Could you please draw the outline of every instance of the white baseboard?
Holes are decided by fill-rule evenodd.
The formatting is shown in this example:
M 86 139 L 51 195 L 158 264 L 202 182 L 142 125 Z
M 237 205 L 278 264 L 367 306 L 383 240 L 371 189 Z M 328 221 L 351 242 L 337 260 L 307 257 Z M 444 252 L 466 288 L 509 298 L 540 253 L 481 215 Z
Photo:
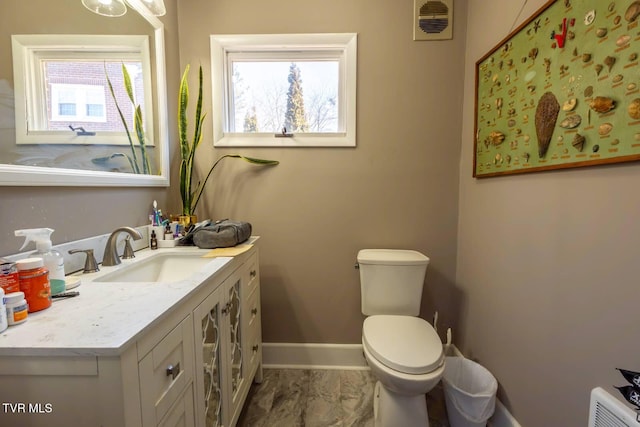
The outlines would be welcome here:
M 267 369 L 329 369 L 352 370 L 368 369 L 361 344 L 328 344 L 306 343 L 263 343 L 263 367 Z M 496 400 L 495 414 L 488 420 L 488 427 L 522 427 L 500 401 Z M 463 355 L 455 345 L 445 345 L 445 355 L 463 357 Z
M 263 343 L 263 368 L 296 369 L 369 369 L 364 358 L 361 344 L 326 344 L 304 343 Z

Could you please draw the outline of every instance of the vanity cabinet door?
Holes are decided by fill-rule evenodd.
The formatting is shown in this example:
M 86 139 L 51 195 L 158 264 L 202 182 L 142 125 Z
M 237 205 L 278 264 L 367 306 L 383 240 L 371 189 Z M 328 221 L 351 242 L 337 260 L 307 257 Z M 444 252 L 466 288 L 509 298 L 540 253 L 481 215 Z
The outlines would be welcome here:
M 177 402 L 187 386 L 192 382 L 193 374 L 193 341 L 191 316 L 187 316 L 183 321 L 166 335 L 139 363 L 140 392 L 141 396 L 143 426 L 157 426 L 173 405 Z
M 224 354 L 222 347 L 224 330 L 223 329 L 223 311 L 225 304 L 223 300 L 224 294 L 222 288 L 218 288 L 207 297 L 194 311 L 194 325 L 196 349 L 195 351 L 197 372 L 195 385 L 196 389 L 196 426 L 214 427 L 223 426 L 223 418 L 224 414 L 223 397 L 222 371 L 225 365 L 223 362 Z

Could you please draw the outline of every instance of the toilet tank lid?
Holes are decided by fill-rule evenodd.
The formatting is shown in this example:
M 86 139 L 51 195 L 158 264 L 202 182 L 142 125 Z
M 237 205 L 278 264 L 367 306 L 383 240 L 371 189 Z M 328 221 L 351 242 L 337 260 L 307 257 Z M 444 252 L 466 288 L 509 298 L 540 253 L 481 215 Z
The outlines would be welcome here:
M 358 252 L 357 260 L 359 264 L 399 265 L 427 265 L 429 262 L 429 258 L 420 252 L 412 250 L 388 249 L 363 249 Z

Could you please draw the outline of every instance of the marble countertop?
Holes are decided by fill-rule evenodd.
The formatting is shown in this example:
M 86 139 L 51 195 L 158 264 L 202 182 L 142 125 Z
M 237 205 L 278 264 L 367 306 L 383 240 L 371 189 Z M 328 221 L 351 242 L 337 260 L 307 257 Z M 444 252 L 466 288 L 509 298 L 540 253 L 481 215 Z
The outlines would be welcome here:
M 234 258 L 228 257 L 211 258 L 210 263 L 186 279 L 172 283 L 141 282 L 133 283 L 112 282 L 108 283 L 94 281 L 100 277 L 130 264 L 160 253 L 181 253 L 205 254 L 210 251 L 205 249 L 177 247 L 152 251 L 148 249 L 136 252 L 136 259 L 123 260 L 121 265 L 112 267 L 102 267 L 100 272 L 80 275 L 82 284 L 73 290 L 79 291 L 79 296 L 54 300 L 50 308 L 29 314 L 26 322 L 13 326 L 0 333 L 0 356 L 103 356 L 118 355 L 153 325 L 169 314 L 176 305 L 190 296 L 209 278 L 221 271 Z

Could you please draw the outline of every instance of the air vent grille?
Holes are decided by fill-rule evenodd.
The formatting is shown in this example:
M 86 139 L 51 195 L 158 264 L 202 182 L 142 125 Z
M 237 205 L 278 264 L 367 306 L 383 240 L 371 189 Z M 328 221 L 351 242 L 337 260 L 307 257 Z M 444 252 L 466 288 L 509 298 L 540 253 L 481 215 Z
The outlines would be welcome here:
M 636 415 L 634 411 L 629 408 L 623 403 L 601 388 L 597 387 L 592 390 L 591 395 L 590 414 L 588 427 L 640 427 L 640 423 L 636 422 Z
M 452 38 L 452 30 L 453 0 L 414 0 L 414 40 L 440 40 Z

